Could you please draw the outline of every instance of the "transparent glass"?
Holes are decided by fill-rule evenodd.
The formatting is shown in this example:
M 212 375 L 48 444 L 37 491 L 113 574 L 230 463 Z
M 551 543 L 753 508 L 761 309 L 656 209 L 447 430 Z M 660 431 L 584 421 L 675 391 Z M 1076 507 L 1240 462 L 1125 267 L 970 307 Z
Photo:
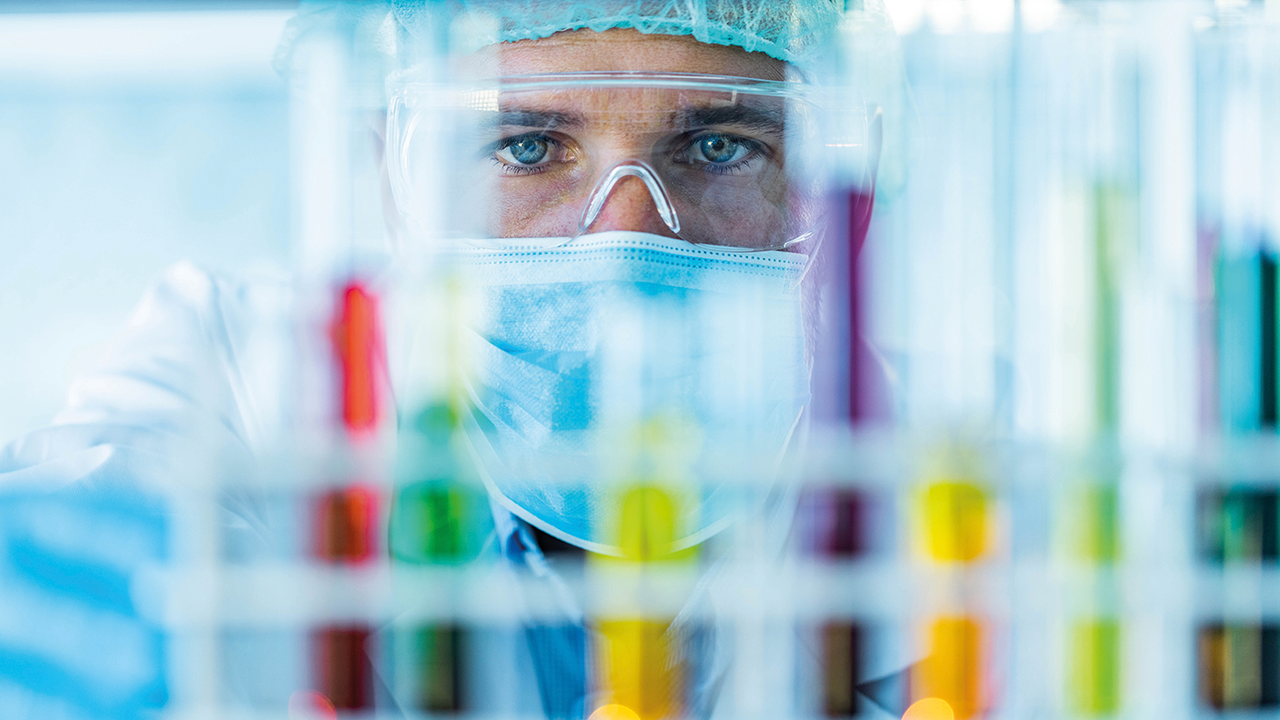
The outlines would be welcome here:
M 678 238 L 694 244 L 742 251 L 791 250 L 803 252 L 820 234 L 821 177 L 807 170 L 814 151 L 801 149 L 820 141 L 815 90 L 807 84 L 697 74 L 588 72 L 510 77 L 462 86 L 403 81 L 392 85 L 388 121 L 388 147 L 392 186 L 401 209 L 409 215 L 428 215 L 420 225 L 428 235 L 463 238 L 486 247 L 538 244 L 555 247 L 583 234 L 612 230 L 635 230 Z

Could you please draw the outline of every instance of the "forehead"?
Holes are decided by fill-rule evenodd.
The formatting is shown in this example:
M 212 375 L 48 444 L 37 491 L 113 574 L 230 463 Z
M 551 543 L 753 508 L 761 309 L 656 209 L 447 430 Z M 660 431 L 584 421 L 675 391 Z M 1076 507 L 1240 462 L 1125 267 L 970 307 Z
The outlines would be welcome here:
M 737 47 L 704 44 L 691 37 L 653 34 L 646 35 L 632 29 L 612 29 L 602 32 L 580 30 L 561 32 L 546 38 L 503 43 L 486 48 L 464 62 L 465 71 L 479 77 L 506 76 L 590 71 L 619 72 L 639 71 L 677 73 L 701 73 L 778 81 L 786 79 L 786 63 L 761 53 L 751 53 Z

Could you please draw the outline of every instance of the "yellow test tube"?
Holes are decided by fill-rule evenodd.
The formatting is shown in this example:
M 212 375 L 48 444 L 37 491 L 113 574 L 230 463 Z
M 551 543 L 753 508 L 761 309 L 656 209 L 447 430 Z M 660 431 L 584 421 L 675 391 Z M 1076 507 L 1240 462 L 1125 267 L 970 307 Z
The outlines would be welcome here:
M 677 695 L 676 673 L 670 661 L 673 656 L 667 631 L 670 623 L 662 620 L 639 619 L 603 620 L 598 626 L 604 642 L 604 680 L 610 691 L 610 704 L 622 706 L 632 711 L 641 720 L 655 720 L 676 715 L 680 705 Z
M 696 555 L 696 546 L 679 550 L 675 546 L 680 510 L 680 501 L 678 496 L 662 486 L 653 484 L 639 484 L 624 493 L 618 528 L 619 544 L 625 561 L 642 563 L 684 561 L 693 559 Z
M 607 692 L 608 704 L 600 709 L 601 717 L 630 717 L 629 712 L 640 720 L 654 720 L 678 715 L 680 711 L 680 671 L 674 660 L 677 656 L 669 633 L 670 619 L 642 617 L 604 618 L 597 624 L 601 641 L 599 650 L 600 678 Z M 617 529 L 622 558 L 605 562 L 614 567 L 641 568 L 655 564 L 667 565 L 695 558 L 694 549 L 675 550 L 680 512 L 680 500 L 677 494 L 659 484 L 639 483 L 623 491 Z
M 987 551 L 989 540 L 987 492 L 981 486 L 970 482 L 945 480 L 929 484 L 922 493 L 920 514 L 925 538 L 925 550 L 930 558 L 938 562 L 973 562 Z

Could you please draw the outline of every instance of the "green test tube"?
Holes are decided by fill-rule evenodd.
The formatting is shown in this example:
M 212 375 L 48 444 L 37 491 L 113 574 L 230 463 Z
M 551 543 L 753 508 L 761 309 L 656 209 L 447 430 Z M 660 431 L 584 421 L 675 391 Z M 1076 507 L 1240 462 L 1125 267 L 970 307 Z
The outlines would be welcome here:
M 1121 706 L 1121 630 L 1119 622 L 1114 619 L 1094 617 L 1076 621 L 1070 629 L 1068 698 L 1072 711 L 1087 716 L 1111 715 L 1119 711 Z
M 486 493 L 470 471 L 465 458 L 460 458 L 456 440 L 458 429 L 457 413 L 444 403 L 428 405 L 400 435 L 397 463 L 397 488 L 391 510 L 388 533 L 392 557 L 397 561 L 418 564 L 457 564 L 473 558 L 492 523 Z
M 1111 565 L 1119 560 L 1121 543 L 1120 538 L 1119 488 L 1112 484 L 1092 484 L 1079 489 L 1076 501 L 1078 518 L 1075 533 L 1075 542 L 1077 553 L 1081 560 L 1098 565 Z

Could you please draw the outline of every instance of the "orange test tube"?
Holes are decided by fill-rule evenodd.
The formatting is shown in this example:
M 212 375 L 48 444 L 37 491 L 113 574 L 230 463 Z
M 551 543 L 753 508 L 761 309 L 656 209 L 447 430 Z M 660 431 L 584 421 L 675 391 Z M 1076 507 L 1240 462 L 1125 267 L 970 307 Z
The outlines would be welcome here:
M 934 619 L 929 627 L 930 655 L 915 668 L 912 674 L 912 699 L 937 698 L 946 702 L 958 720 L 975 717 L 985 709 L 984 686 L 985 659 L 984 644 L 984 629 L 977 620 L 965 616 L 942 616 Z

